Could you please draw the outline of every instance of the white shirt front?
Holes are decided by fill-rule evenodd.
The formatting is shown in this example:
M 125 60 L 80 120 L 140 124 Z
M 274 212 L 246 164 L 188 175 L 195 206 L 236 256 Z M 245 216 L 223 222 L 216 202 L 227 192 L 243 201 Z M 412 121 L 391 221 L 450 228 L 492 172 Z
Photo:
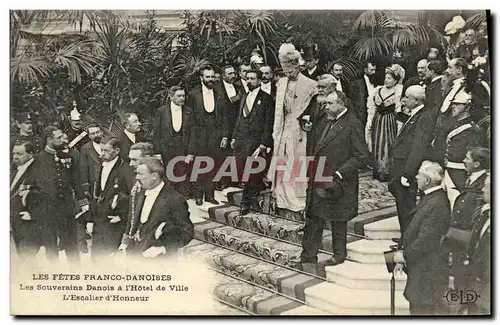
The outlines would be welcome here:
M 236 90 L 233 84 L 228 83 L 223 80 L 223 82 L 228 98 L 232 98 L 232 97 L 236 96 Z
M 206 112 L 211 113 L 213 112 L 215 107 L 214 94 L 213 89 L 211 89 L 207 88 L 202 82 L 202 89 L 204 108 Z
M 429 188 L 425 190 L 424 189 L 424 194 L 427 195 L 438 190 L 443 189 L 443 187 L 441 186 L 436 186 Z
M 102 163 L 101 180 L 101 191 L 104 190 L 106 183 L 112 168 L 113 168 L 116 163 L 118 159 L 118 155 L 116 158 L 111 161 Z
M 135 144 L 136 142 L 136 137 L 134 133 L 132 133 L 125 129 L 124 132 L 126 135 L 132 142 L 133 143 Z
M 173 128 L 177 133 L 181 129 L 182 123 L 182 110 L 181 106 L 176 105 L 175 103 L 171 102 L 170 104 L 171 110 L 172 124 Z
M 318 66 L 314 66 L 313 68 L 309 70 L 308 68 L 308 72 L 310 76 L 311 75 L 316 71 L 317 67 Z
M 440 75 L 435 77 L 431 80 L 431 84 L 432 83 L 437 80 L 442 79 L 442 75 Z
M 246 80 L 242 79 L 241 78 L 241 82 L 244 88 L 246 93 L 250 92 L 249 91 L 249 89 L 247 85 Z
M 157 197 L 164 186 L 164 182 L 161 182 L 158 186 L 150 190 L 146 190 L 145 193 L 145 200 L 142 208 L 140 220 L 143 224 L 147 222 L 149 215 L 154 204 L 157 198 Z
M 340 78 L 335 78 L 336 82 L 336 90 L 340 92 L 343 92 L 343 88 L 342 87 Z
M 92 141 L 92 144 L 95 150 L 98 154 L 100 157 L 102 154 L 102 152 L 100 144 L 96 143 L 97 142 Z
M 24 164 L 17 167 L 17 171 L 11 184 L 10 191 L 12 191 L 16 185 L 19 180 L 25 172 L 28 167 L 33 163 L 34 159 L 33 157 L 26 162 Z
M 250 113 L 254 104 L 256 98 L 260 89 L 258 88 L 256 88 L 248 93 L 246 98 L 246 102 L 249 113 Z
M 479 177 L 486 173 L 486 169 L 485 171 L 484 169 L 479 171 L 471 173 L 472 174 L 468 177 L 470 181 L 470 184 L 474 183 Z
M 271 82 L 265 83 L 262 82 L 260 88 L 265 92 L 270 95 L 271 95 Z
M 368 95 L 369 97 L 374 95 L 375 89 L 374 85 L 373 85 L 369 79 L 369 77 L 365 74 L 364 73 L 364 78 L 367 89 Z

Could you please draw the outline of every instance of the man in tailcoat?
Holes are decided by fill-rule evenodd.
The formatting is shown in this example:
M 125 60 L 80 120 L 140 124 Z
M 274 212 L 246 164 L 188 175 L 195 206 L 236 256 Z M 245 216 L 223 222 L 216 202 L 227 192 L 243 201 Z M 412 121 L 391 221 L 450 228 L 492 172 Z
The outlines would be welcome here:
M 405 108 L 410 111 L 410 116 L 400 130 L 391 148 L 392 163 L 391 174 L 392 178 L 389 182 L 389 190 L 395 197 L 401 234 L 403 234 L 410 220 L 410 212 L 416 206 L 417 186 L 415 177 L 421 164 L 425 159 L 430 145 L 432 135 L 431 131 L 434 125 L 430 109 L 424 106 L 425 96 L 425 88 L 416 85 L 408 87 L 402 101 Z
M 185 91 L 182 87 L 174 86 L 169 90 L 169 99 L 166 105 L 159 108 L 154 128 L 154 144 L 156 151 L 160 152 L 164 165 L 173 173 L 175 177 L 187 177 L 184 181 L 178 182 L 173 179 L 169 179 L 176 190 L 188 198 L 191 193 L 191 189 L 189 185 L 190 165 L 194 158 L 196 141 L 195 137 L 194 120 L 194 114 L 191 108 L 185 105 Z M 173 159 L 177 157 L 185 157 L 181 160 Z
M 442 92 L 442 85 L 443 63 L 440 61 L 430 61 L 427 66 L 427 73 L 428 85 L 425 90 L 426 96 L 426 100 L 424 104 L 428 109 L 432 111 L 433 115 L 433 119 L 436 123 L 443 99 Z
M 252 198 L 256 196 L 261 188 L 262 183 L 263 173 L 249 175 L 248 181 L 242 179 L 244 172 L 244 168 L 249 169 L 251 164 L 247 165 L 247 159 L 265 154 L 272 146 L 272 131 L 274 120 L 274 103 L 270 95 L 260 89 L 260 81 L 262 74 L 260 70 L 249 70 L 247 73 L 247 85 L 249 89 L 249 93 L 244 95 L 242 98 L 235 127 L 233 132 L 231 144 L 236 157 L 239 180 L 245 183 L 241 205 L 242 207 L 242 214 L 248 213 Z
M 120 244 L 127 222 L 129 191 L 127 184 L 127 165 L 119 156 L 120 149 L 118 139 L 109 137 L 102 140 L 102 163 L 99 167 L 93 185 L 93 209 L 95 214 L 92 241 L 92 257 L 94 261 L 109 254 L 116 252 Z
M 83 145 L 80 151 L 79 159 L 80 179 L 83 189 L 85 197 L 90 200 L 93 198 L 93 185 L 98 175 L 98 170 L 101 164 L 101 142 L 103 134 L 101 128 L 96 124 L 90 124 L 87 128 L 87 130 L 90 141 Z M 94 212 L 92 208 L 91 210 L 80 217 L 77 222 L 77 229 L 78 243 L 80 251 L 84 253 L 88 253 L 86 227 L 87 223 L 92 222 L 94 218 Z
M 354 108 L 353 112 L 357 117 L 364 127 L 366 126 L 367 118 L 367 105 L 368 97 L 374 95 L 376 84 L 375 79 L 376 75 L 376 66 L 373 62 L 367 61 L 364 66 L 364 72 L 363 77 L 353 82 L 352 89 L 352 97 L 351 99 L 353 108 Z
M 214 177 L 223 157 L 221 148 L 226 148 L 229 144 L 229 128 L 226 113 L 227 108 L 222 89 L 216 87 L 214 79 L 214 69 L 210 66 L 205 66 L 200 69 L 200 77 L 201 85 L 192 90 L 188 95 L 186 102 L 186 106 L 191 107 L 194 113 L 195 137 L 195 148 L 197 156 L 207 156 L 214 160 L 215 166 L 211 170 L 204 174 L 197 175 L 196 179 L 195 192 L 196 204 L 200 206 L 204 201 L 213 204 L 218 204 L 214 197 L 214 185 L 213 181 Z M 200 167 L 193 165 L 193 172 Z
M 133 144 L 142 142 L 147 141 L 147 136 L 143 132 L 141 128 L 141 124 L 138 117 L 136 113 L 130 112 L 126 112 L 122 117 L 121 122 L 124 129 L 117 138 L 120 144 L 120 156 L 124 161 L 128 163 L 128 155 L 130 148 Z
M 129 216 L 125 232 L 132 235 L 124 237 L 118 250 L 124 250 L 128 255 L 155 258 L 165 255 L 175 254 L 177 250 L 190 242 L 194 234 L 194 227 L 189 217 L 188 205 L 185 199 L 165 182 L 165 168 L 161 161 L 153 157 L 147 157 L 139 161 L 136 178 L 140 183 L 143 189 L 135 198 L 134 208 L 129 211 Z
M 276 96 L 276 84 L 274 80 L 274 77 L 272 68 L 268 65 L 263 66 L 258 69 L 262 72 L 262 78 L 260 88 L 265 92 L 272 97 L 273 101 L 275 100 Z
M 321 111 L 312 130 L 308 135 L 312 137 L 313 141 L 308 147 L 307 156 L 314 156 L 314 161 L 309 166 L 309 182 L 306 212 L 306 222 L 302 244 L 301 263 L 316 263 L 318 250 L 321 243 L 324 222 L 331 222 L 333 250 L 334 257 L 328 261 L 326 265 L 336 265 L 344 262 L 347 254 L 347 221 L 357 216 L 358 206 L 358 171 L 370 158 L 364 138 L 363 129 L 359 121 L 345 106 L 347 99 L 343 93 L 333 92 L 325 99 L 325 109 Z M 328 180 L 321 180 L 320 176 L 326 176 Z M 327 160 L 322 164 L 321 159 Z
M 410 315 L 430 315 L 439 314 L 439 301 L 445 295 L 448 282 L 447 261 L 447 255 L 443 252 L 441 242 L 448 229 L 450 221 L 450 207 L 445 192 L 441 186 L 443 178 L 443 169 L 439 164 L 424 160 L 416 177 L 419 190 L 423 192 L 423 196 L 417 205 L 410 213 L 410 222 L 403 235 L 403 249 L 394 253 L 394 262 L 397 263 L 395 270 L 396 273 L 404 269 L 407 275 L 407 279 L 404 296 L 410 302 Z
M 40 248 L 39 235 L 35 221 L 31 219 L 30 210 L 31 207 L 26 205 L 26 199 L 24 196 L 27 190 L 25 183 L 29 183 L 29 179 L 32 175 L 33 171 L 34 153 L 34 146 L 28 141 L 17 140 L 14 144 L 12 155 L 12 162 L 18 168 L 11 174 L 10 185 L 10 211 L 12 235 L 18 255 L 21 259 L 34 257 Z

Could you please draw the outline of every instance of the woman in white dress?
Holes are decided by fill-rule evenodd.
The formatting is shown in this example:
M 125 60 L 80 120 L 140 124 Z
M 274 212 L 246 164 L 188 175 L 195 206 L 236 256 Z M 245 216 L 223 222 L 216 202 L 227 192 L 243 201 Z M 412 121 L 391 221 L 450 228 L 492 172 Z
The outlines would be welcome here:
M 365 132 L 366 139 L 369 149 L 372 153 L 373 160 L 374 164 L 373 169 L 373 177 L 381 181 L 388 181 L 390 177 L 390 159 L 389 152 L 393 142 L 397 135 L 399 122 L 396 121 L 396 113 L 401 112 L 401 101 L 403 85 L 402 84 L 405 73 L 404 69 L 398 64 L 394 64 L 386 69 L 384 85 L 376 88 L 373 96 L 369 97 L 367 102 L 368 116 Z

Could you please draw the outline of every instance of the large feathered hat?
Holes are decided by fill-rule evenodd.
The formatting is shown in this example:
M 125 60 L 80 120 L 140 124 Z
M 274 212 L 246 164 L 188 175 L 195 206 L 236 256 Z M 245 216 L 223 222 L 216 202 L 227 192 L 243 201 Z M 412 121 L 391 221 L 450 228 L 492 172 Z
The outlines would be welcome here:
M 405 70 L 398 64 L 394 64 L 386 68 L 385 72 L 388 73 L 395 75 L 398 79 L 399 77 L 399 82 L 397 83 L 402 83 L 403 80 L 405 76 Z
M 278 55 L 279 60 L 282 66 L 286 65 L 293 66 L 298 66 L 299 64 L 299 60 L 301 57 L 300 53 L 298 52 L 293 44 L 287 43 L 285 43 L 280 46 L 279 50 Z

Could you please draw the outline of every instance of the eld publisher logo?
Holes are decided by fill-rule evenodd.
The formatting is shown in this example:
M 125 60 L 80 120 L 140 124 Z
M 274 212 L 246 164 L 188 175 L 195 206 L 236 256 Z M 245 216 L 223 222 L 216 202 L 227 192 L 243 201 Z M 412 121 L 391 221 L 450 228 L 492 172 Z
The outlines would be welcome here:
M 445 296 L 444 296 L 449 304 L 454 304 L 467 305 L 474 304 L 480 296 L 473 290 L 449 290 Z

